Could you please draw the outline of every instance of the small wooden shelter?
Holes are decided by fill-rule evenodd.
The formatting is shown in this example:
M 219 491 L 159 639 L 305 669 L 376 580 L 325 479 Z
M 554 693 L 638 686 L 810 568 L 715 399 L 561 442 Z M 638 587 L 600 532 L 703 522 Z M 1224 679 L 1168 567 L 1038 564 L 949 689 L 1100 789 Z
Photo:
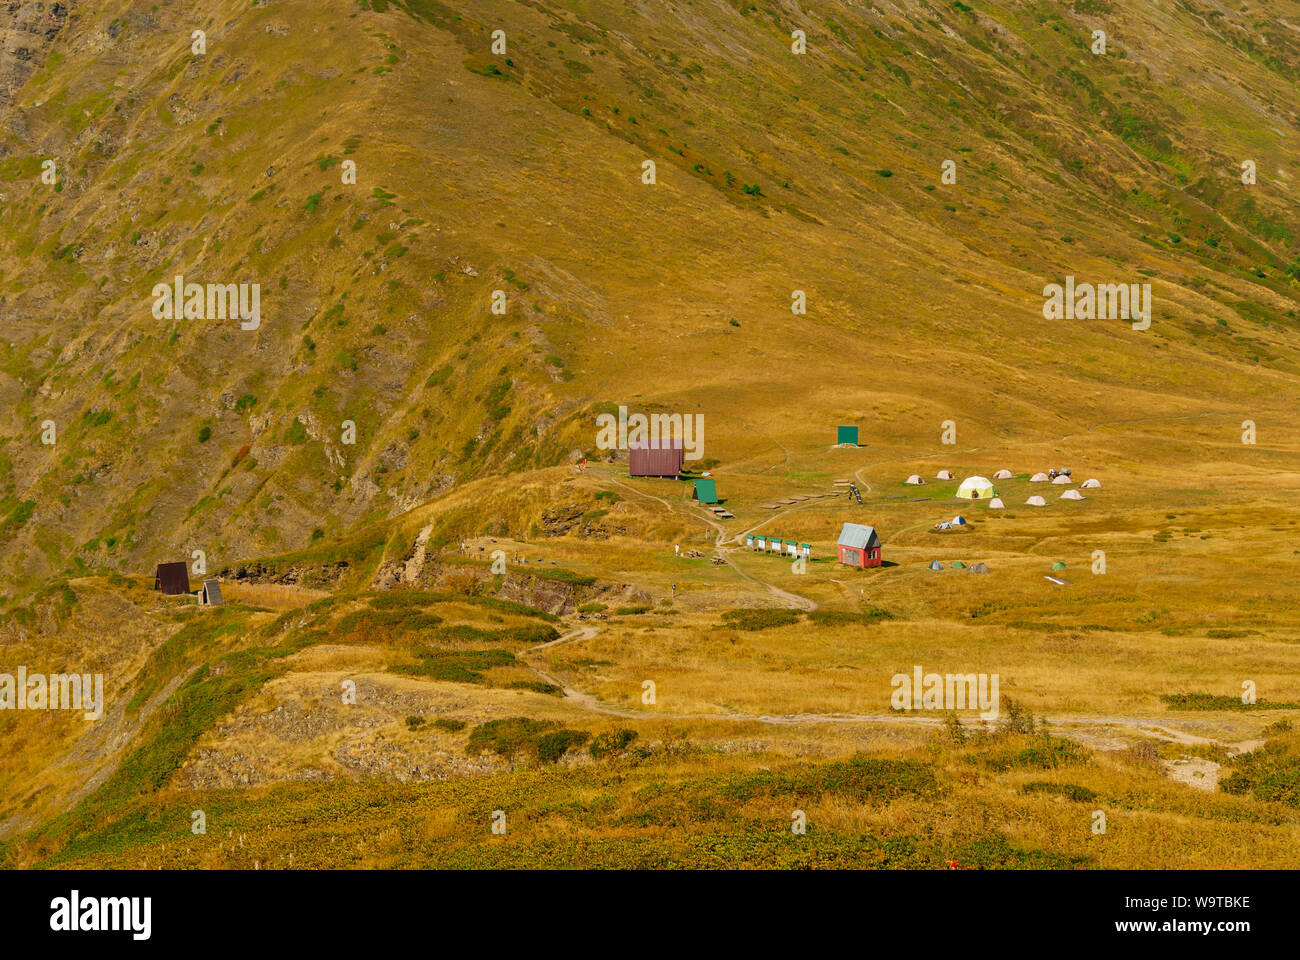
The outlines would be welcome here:
M 190 590 L 188 575 L 188 565 L 184 562 L 159 563 L 156 568 L 154 589 L 160 591 L 166 595 L 173 595 L 188 594 Z

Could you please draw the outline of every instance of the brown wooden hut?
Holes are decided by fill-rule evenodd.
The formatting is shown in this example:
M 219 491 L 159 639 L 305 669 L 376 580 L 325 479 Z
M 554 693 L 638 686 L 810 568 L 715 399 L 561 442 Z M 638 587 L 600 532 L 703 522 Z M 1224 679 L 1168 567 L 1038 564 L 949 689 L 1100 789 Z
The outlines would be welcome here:
M 190 590 L 188 575 L 188 565 L 184 562 L 159 563 L 156 568 L 155 581 L 155 590 L 160 590 L 163 594 L 170 595 L 188 594 Z

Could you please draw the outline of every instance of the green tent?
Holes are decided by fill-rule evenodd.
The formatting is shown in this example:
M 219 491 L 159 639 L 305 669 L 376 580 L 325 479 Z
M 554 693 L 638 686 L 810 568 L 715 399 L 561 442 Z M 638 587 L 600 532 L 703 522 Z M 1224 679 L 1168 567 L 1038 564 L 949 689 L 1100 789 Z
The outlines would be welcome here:
M 859 439 L 858 427 L 854 426 L 837 426 L 837 444 L 847 444 L 858 445 Z
M 965 569 L 966 565 L 961 561 L 953 561 L 950 566 L 954 569 Z
M 703 478 L 694 480 L 694 485 L 693 498 L 704 504 L 714 504 L 718 503 L 718 498 L 716 492 L 715 484 L 713 478 Z
M 1057 561 L 1052 564 L 1051 569 L 1054 570 L 1063 570 L 1067 569 L 1067 565 L 1061 561 Z

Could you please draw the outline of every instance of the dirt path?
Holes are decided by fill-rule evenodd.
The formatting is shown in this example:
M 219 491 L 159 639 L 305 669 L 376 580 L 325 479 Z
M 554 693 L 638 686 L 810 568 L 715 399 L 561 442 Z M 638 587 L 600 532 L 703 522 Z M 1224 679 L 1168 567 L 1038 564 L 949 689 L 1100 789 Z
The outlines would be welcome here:
M 937 728 L 945 722 L 945 717 L 893 713 L 887 714 L 808 714 L 682 713 L 658 710 L 648 711 L 616 706 L 602 702 L 595 695 L 578 690 L 534 663 L 530 655 L 565 644 L 595 637 L 601 629 L 597 626 L 583 626 L 551 641 L 530 648 L 520 657 L 540 678 L 562 690 L 565 701 L 591 712 L 628 719 L 656 719 L 746 722 L 782 726 L 821 724 L 853 724 L 872 725 L 899 724 Z M 1094 732 L 1100 730 L 1126 730 L 1144 738 L 1174 743 L 1223 747 L 1231 754 L 1253 751 L 1264 744 L 1262 740 L 1222 741 L 1175 730 L 1153 723 L 1150 718 L 1104 715 L 1045 718 L 1045 723 L 1059 734 L 1095 749 L 1108 750 L 1122 749 L 1125 745 L 1122 741 L 1099 739 Z M 1196 789 L 1215 790 L 1221 764 L 1201 757 L 1185 757 L 1174 761 L 1163 761 L 1169 776 Z M 989 721 L 965 720 L 966 727 L 992 725 Z
M 729 537 L 725 526 L 711 517 L 692 512 L 688 515 L 695 519 L 704 520 L 716 533 L 714 548 L 730 569 L 742 578 L 768 590 L 771 594 L 783 600 L 792 606 L 808 611 L 817 610 L 819 605 L 810 599 L 787 591 L 750 574 L 732 561 L 729 555 L 733 548 L 728 545 L 728 541 L 735 538 Z M 635 494 L 659 502 L 671 512 L 678 512 L 669 501 L 657 496 L 638 490 L 616 478 L 610 477 L 611 482 Z

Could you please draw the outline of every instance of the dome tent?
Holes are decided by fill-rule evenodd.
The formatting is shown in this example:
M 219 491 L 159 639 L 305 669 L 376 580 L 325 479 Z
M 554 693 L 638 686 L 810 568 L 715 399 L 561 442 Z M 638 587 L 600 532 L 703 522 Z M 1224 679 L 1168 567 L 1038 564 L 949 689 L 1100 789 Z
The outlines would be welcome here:
M 1008 469 L 999 469 L 994 475 L 993 479 L 1011 479 L 1013 475 Z
M 1074 500 L 1085 500 L 1087 498 L 1080 494 L 1077 489 L 1068 489 L 1061 494 L 1061 499 Z
M 1001 499 L 995 496 L 988 504 L 988 509 L 1004 509 L 1005 505 Z
M 1048 482 L 1049 478 L 1047 474 L 1039 472 L 1030 477 L 1030 482 Z
M 956 515 L 950 522 L 953 526 L 966 525 L 967 523 L 966 519 L 960 515 Z
M 996 495 L 996 491 L 989 480 L 981 476 L 971 476 L 962 481 L 957 490 L 955 496 L 964 499 L 990 499 Z
M 1071 484 L 1074 482 L 1069 475 L 1060 472 L 1051 482 L 1055 484 Z
M 954 561 L 949 565 L 954 569 L 965 569 L 966 565 L 961 561 Z
M 1100 488 L 1101 486 L 1100 482 L 1094 478 L 1090 478 L 1081 485 L 1082 487 L 1091 489 L 1096 488 Z
M 933 560 L 929 566 L 929 569 L 933 571 L 940 571 L 944 569 L 942 564 L 938 560 Z
M 954 479 L 952 474 L 949 470 L 945 469 L 940 471 L 936 475 L 936 479 L 946 480 L 950 480 Z
M 1058 570 L 1063 570 L 1067 569 L 1067 565 L 1062 561 L 1058 560 L 1051 565 L 1051 569 L 1055 571 Z
M 913 485 L 920 485 L 925 483 L 925 481 L 917 475 L 914 474 L 908 477 L 905 483 Z
M 982 562 L 977 562 L 970 567 L 968 572 L 975 574 L 987 574 L 991 572 L 989 567 Z
M 1038 506 L 1046 506 L 1045 501 L 1043 497 L 1036 495 L 1029 498 L 1026 502 L 1027 505 Z

